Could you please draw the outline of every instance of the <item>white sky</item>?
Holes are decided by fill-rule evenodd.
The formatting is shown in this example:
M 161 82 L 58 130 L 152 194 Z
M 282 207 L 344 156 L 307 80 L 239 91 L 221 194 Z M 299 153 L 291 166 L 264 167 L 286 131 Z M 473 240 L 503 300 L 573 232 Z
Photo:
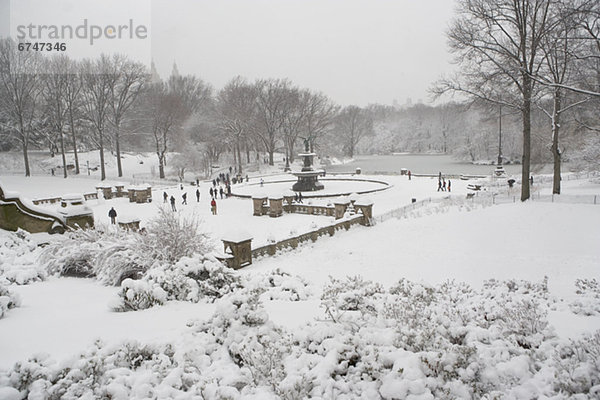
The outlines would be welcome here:
M 33 22 L 38 24 L 81 23 L 84 17 L 97 24 L 120 23 L 132 17 L 139 23 L 150 24 L 151 53 L 148 42 L 101 41 L 92 48 L 76 50 L 88 57 L 90 52 L 123 49 L 147 61 L 150 53 L 162 77 L 168 76 L 175 61 L 181 74 L 195 74 L 219 89 L 233 76 L 242 75 L 252 80 L 256 78 L 290 78 L 296 85 L 322 91 L 341 105 L 356 104 L 362 106 L 372 103 L 392 104 L 394 98 L 402 105 L 407 99 L 428 101 L 427 89 L 440 75 L 452 71 L 445 33 L 453 13 L 454 0 L 153 0 L 149 0 L 12 0 L 11 5 L 11 25 Z M 5 15 L 3 6 L 8 0 L 0 0 L 0 11 Z M 82 43 L 73 43 L 68 49 L 74 49 Z M 0 35 L 6 30 L 0 25 Z
M 375 102 L 389 104 L 396 98 L 402 105 L 409 96 L 414 102 L 420 99 L 428 101 L 427 89 L 442 73 L 451 71 L 445 33 L 453 13 L 454 0 L 227 0 L 175 1 L 153 0 L 152 7 L 153 56 L 160 75 L 169 75 L 175 60 L 181 73 L 195 73 L 218 88 L 223 86 L 232 76 L 241 75 L 251 79 L 267 77 L 288 77 L 298 85 L 322 91 L 342 105 L 353 104 L 364 105 Z

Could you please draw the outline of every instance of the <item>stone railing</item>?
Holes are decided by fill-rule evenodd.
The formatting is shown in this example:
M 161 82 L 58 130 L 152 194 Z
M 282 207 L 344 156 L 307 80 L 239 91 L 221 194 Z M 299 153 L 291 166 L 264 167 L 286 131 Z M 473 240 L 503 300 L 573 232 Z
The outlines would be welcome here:
M 273 255 L 280 251 L 287 249 L 296 249 L 301 243 L 310 241 L 315 242 L 319 237 L 328 236 L 334 236 L 336 231 L 345 230 L 349 230 L 354 225 L 364 225 L 363 220 L 363 215 L 358 215 L 358 214 L 344 221 L 296 236 L 274 243 L 263 246 L 252 250 L 252 257 L 254 258 Z
M 51 197 L 53 198 L 49 198 L 37 199 L 31 200 L 33 204 L 38 205 L 39 205 L 60 203 L 63 197 Z M 83 195 L 86 201 L 89 200 L 93 200 L 91 199 L 97 200 L 99 195 L 95 192 L 92 193 L 84 193 Z

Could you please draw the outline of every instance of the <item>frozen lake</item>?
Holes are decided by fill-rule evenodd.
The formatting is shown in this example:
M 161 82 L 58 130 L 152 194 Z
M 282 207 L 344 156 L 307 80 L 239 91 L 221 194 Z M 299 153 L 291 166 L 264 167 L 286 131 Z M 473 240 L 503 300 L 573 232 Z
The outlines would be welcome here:
M 357 168 L 361 168 L 364 173 L 372 174 L 381 173 L 400 173 L 400 168 L 406 168 L 415 174 L 436 174 L 441 171 L 444 174 L 490 175 L 496 167 L 492 165 L 476 165 L 457 160 L 450 155 L 405 154 L 400 155 L 387 155 L 357 156 L 354 161 L 341 165 L 331 165 L 326 168 L 327 172 L 332 172 L 332 173 L 353 171 Z M 508 165 L 504 168 L 509 175 L 519 175 L 521 170 L 521 165 Z

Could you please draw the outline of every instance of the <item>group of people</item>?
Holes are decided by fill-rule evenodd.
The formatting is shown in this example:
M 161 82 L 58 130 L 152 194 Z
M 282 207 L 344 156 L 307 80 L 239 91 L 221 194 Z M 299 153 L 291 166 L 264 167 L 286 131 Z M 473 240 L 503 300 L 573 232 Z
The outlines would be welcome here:
M 301 192 L 297 192 L 299 193 L 295 193 L 294 199 L 296 203 L 303 203 L 303 197 Z
M 451 182 L 449 178 L 447 182 L 446 181 L 444 177 L 443 178 L 441 172 L 439 172 L 438 181 L 438 187 L 437 191 L 446 191 L 451 192 Z

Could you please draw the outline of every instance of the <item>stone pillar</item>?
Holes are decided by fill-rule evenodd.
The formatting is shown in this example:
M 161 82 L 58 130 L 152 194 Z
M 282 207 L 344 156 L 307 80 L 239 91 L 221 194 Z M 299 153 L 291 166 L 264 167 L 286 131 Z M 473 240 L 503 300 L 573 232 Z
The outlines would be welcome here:
M 272 217 L 280 217 L 283 213 L 283 201 L 282 197 L 272 197 L 274 198 L 269 198 L 269 216 Z
M 373 209 L 373 202 L 369 201 L 356 201 L 354 205 L 357 209 L 357 212 L 361 212 L 363 214 L 363 218 L 361 222 L 362 225 L 369 226 L 371 225 L 371 220 L 373 216 L 372 207 Z
M 335 211 L 335 219 L 339 219 L 343 218 L 344 214 L 345 213 L 347 208 L 350 203 L 350 201 L 346 200 L 341 200 L 334 203 Z
M 293 201 L 295 196 L 293 195 L 284 195 L 283 197 L 284 203 L 288 205 L 292 205 Z
M 118 183 L 120 184 L 115 184 L 116 192 L 116 197 L 118 198 L 125 197 L 124 184 Z
M 245 235 L 235 235 L 230 237 L 226 237 L 222 239 L 224 246 L 224 254 L 233 256 L 230 266 L 234 269 L 238 269 L 245 266 L 252 264 L 252 254 L 251 245 L 252 237 Z
M 261 216 L 267 213 L 268 211 L 268 206 L 266 210 L 265 208 L 267 199 L 267 196 L 258 196 L 252 198 L 253 202 L 253 215 L 256 216 Z
M 111 186 L 97 186 L 96 189 L 102 191 L 104 199 L 112 199 L 113 195 L 112 188 Z

